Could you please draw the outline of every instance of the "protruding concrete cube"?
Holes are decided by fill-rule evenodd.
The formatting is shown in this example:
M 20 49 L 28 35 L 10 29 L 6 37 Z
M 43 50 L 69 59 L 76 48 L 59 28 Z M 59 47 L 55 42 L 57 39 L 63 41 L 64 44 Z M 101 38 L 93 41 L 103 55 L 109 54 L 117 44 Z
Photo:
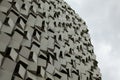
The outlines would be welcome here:
M 28 59 L 30 54 L 30 50 L 26 47 L 22 47 L 19 53 L 19 54 Z
M 0 80 L 11 80 L 12 77 L 12 73 L 7 71 L 8 70 L 4 70 L 0 68 Z
M 27 69 L 32 72 L 35 73 L 37 73 L 37 63 L 30 61 L 29 60 Z
M 46 73 L 46 80 L 54 80 L 53 76 L 47 72 Z
M 8 10 L 10 9 L 11 5 L 7 0 L 5 0 L 1 2 L 0 5 L 0 11 L 7 13 Z
M 19 0 L 15 0 L 15 2 L 14 6 L 16 10 L 20 11 L 20 9 L 23 3 L 23 1 Z
M 6 53 L 6 55 L 10 57 L 13 61 L 17 61 L 16 60 L 18 56 L 18 54 L 14 48 L 9 48 L 7 49 L 11 52 Z M 8 55 L 8 54 L 9 54 L 10 55 Z
M 5 23 L 6 21 L 5 26 L 4 24 L 2 28 L 1 31 L 11 34 L 15 24 L 11 18 L 6 18 Z
M 60 72 L 59 71 L 55 69 L 54 74 L 54 76 L 60 79 L 62 78 L 60 77 L 62 77 Z
M 33 74 L 27 71 L 27 73 L 25 79 L 27 80 L 31 79 L 29 80 L 37 80 L 37 79 L 36 75 Z
M 54 66 L 50 64 L 49 63 L 46 69 L 46 71 L 52 74 L 53 74 L 54 70 Z
M 34 62 L 35 63 L 37 63 L 38 58 L 38 54 L 37 54 L 34 52 L 30 52 L 29 59 L 30 60 Z
M 12 39 L 9 45 L 9 47 L 12 47 L 16 49 L 19 49 L 21 43 L 23 39 L 23 36 L 17 32 L 15 32 L 12 37 Z
M 4 52 L 6 49 L 11 39 L 11 37 L 4 33 L 0 33 L 0 45 L 3 45 L 1 46 L 0 47 L 0 51 Z
M 39 58 L 38 59 L 38 66 L 46 67 L 47 65 L 47 60 Z
M 43 70 L 43 67 L 38 66 L 37 73 L 39 75 L 42 77 L 45 77 L 45 72 L 46 72 L 44 68 Z
M 11 73 L 13 73 L 16 65 L 16 62 L 15 62 L 8 58 L 5 58 L 3 62 L 2 68 L 5 70 L 6 70 Z
M 27 21 L 27 25 L 32 26 L 33 27 L 35 23 L 36 19 L 33 15 L 30 14 Z

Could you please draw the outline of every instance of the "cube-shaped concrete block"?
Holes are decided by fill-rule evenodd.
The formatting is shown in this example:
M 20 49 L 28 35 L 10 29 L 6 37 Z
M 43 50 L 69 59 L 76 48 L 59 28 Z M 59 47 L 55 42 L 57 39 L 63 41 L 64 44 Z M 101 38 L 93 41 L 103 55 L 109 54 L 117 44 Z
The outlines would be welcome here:
M 46 80 L 54 80 L 54 78 L 50 73 L 46 72 Z
M 51 51 L 54 49 L 48 49 L 48 54 L 49 54 L 53 57 L 55 57 L 55 54 Z
M 16 72 L 17 75 L 21 77 L 20 78 L 24 79 L 26 71 L 26 70 L 21 64 L 20 66 L 19 64 L 18 69 Z
M 20 11 L 20 7 L 19 3 L 16 2 L 14 5 L 15 9 L 19 11 Z
M 5 58 L 3 62 L 2 67 L 3 69 L 9 71 L 7 72 L 13 73 L 16 65 L 16 62 L 15 62 L 8 58 Z
M 43 19 L 39 16 L 37 16 L 35 23 L 36 26 L 42 27 L 42 23 Z
M 61 66 L 60 69 L 61 73 L 67 74 L 67 69 L 65 67 Z
M 46 67 L 47 65 L 47 60 L 39 58 L 38 59 L 38 66 Z
M 7 0 L 5 0 L 1 2 L 0 7 L 0 11 L 7 13 L 8 10 L 10 9 L 11 5 Z
M 66 65 L 67 64 L 65 59 L 61 58 L 60 59 L 60 64 L 62 65 Z
M 20 11 L 20 9 L 23 3 L 24 2 L 20 0 L 16 0 L 14 6 L 16 10 Z
M 29 59 L 30 60 L 34 62 L 35 63 L 37 63 L 38 58 L 37 60 L 38 57 L 38 54 L 37 54 L 34 52 L 30 52 Z
M 40 41 L 40 35 L 37 30 L 36 32 L 35 30 L 34 38 L 38 41 Z
M 30 32 L 26 31 L 26 37 L 28 40 L 32 40 L 31 39 L 32 35 L 31 37 Z
M 18 22 L 18 26 L 22 29 L 24 30 L 25 26 L 25 25 L 24 21 L 20 18 Z
M 53 49 L 54 49 L 54 42 L 55 42 L 53 38 L 49 37 L 48 42 L 48 48 Z
M 4 13 L 0 12 L 1 18 L 0 16 L 0 20 L 1 26 L 5 20 L 6 16 Z
M 23 3 L 20 11 L 21 15 L 22 14 L 26 16 L 28 15 L 31 4 L 28 2 L 24 2 L 24 5 Z
M 28 63 L 27 71 L 28 70 L 34 73 L 37 73 L 37 63 L 30 61 Z
M 7 71 L 8 70 L 4 70 L 0 68 L 0 80 L 11 80 L 12 77 L 12 73 Z
M 48 59 L 48 57 L 45 51 L 40 50 L 39 57 L 46 60 Z
M 31 26 L 27 25 L 26 26 L 25 30 L 28 34 L 29 32 L 29 38 L 27 39 L 31 40 L 34 30 Z M 31 19 L 30 18 L 30 20 L 31 20 Z M 33 22 L 33 21 L 32 20 L 32 22 Z M 26 22 L 26 24 L 27 24 L 27 23 Z M 28 37 L 28 36 L 27 35 L 27 37 Z
M 39 66 L 38 65 L 37 74 L 38 75 L 44 78 L 45 76 L 45 72 L 46 72 L 44 68 Z
M 58 70 L 60 70 L 60 66 L 61 66 L 59 62 L 59 61 L 54 60 L 54 67 Z
M 54 52 L 56 55 L 56 59 L 59 60 L 60 51 L 61 50 L 56 47 L 54 47 Z
M 78 80 L 79 77 L 77 76 L 79 75 L 73 74 L 72 75 L 71 80 Z
M 5 53 L 7 54 L 5 55 L 10 54 L 8 55 L 13 61 L 17 61 L 16 60 L 18 56 L 18 55 L 17 51 L 13 48 L 9 48 L 7 49 L 11 51 L 9 53 Z
M 32 45 L 31 51 L 36 53 L 37 55 L 39 53 L 40 49 L 37 45 L 33 44 Z
M 1 46 L 0 47 L 0 51 L 4 52 L 6 49 L 11 39 L 11 37 L 4 33 L 0 33 L 0 45 L 3 45 Z
M 62 77 L 60 72 L 59 71 L 55 69 L 54 74 L 54 76 L 60 79 L 62 78 L 60 77 Z
M 27 71 L 25 78 L 26 80 L 30 80 L 28 79 L 33 80 L 37 80 L 37 79 L 36 75 L 33 74 Z
M 66 63 L 67 62 L 71 62 L 71 57 L 65 56 Z
M 54 66 L 48 63 L 48 67 L 47 65 L 46 71 L 52 74 L 53 74 L 54 70 Z
M 67 74 L 61 73 L 61 77 L 62 75 L 61 80 L 68 80 L 68 78 Z
M 23 39 L 21 43 L 22 46 L 29 47 L 31 46 L 31 41 L 26 39 Z
M 23 64 L 25 68 L 28 66 L 28 59 L 25 58 L 20 55 L 19 54 L 17 61 L 17 62 L 21 62 L 21 64 Z
M 16 31 L 22 35 L 24 36 L 23 33 L 24 35 L 24 30 L 20 27 L 17 25 L 15 27 L 15 31 Z
M 38 5 L 34 2 L 32 4 L 32 10 L 35 14 L 37 11 Z
M 30 50 L 26 47 L 22 47 L 19 53 L 21 55 L 27 59 L 28 59 L 30 54 Z
M 6 24 L 2 26 L 4 27 L 2 27 L 1 31 L 11 34 L 13 30 L 15 24 L 11 18 L 6 18 L 5 23 Z
M 11 11 L 8 15 L 8 17 L 12 19 L 14 24 L 17 22 L 18 17 L 15 12 L 13 12 Z
M 72 64 L 68 63 L 67 63 L 66 68 L 68 70 L 68 74 L 71 78 L 72 68 Z
M 44 38 L 41 39 L 41 45 L 43 45 L 39 48 L 42 50 L 47 51 L 48 44 L 48 40 Z
M 38 80 L 46 80 L 43 78 L 38 76 L 37 79 Z
M 30 14 L 27 21 L 27 25 L 30 26 L 34 26 L 35 22 L 36 22 L 36 18 L 31 14 Z
M 52 61 L 56 58 L 49 55 L 48 60 L 49 63 L 53 65 L 54 62 Z
M 87 78 L 86 74 L 81 74 L 81 76 L 82 80 L 87 80 Z
M 16 49 L 19 49 L 21 43 L 23 39 L 23 36 L 17 32 L 14 32 L 13 37 L 12 35 L 12 39 L 9 45 L 9 47 L 12 47 Z

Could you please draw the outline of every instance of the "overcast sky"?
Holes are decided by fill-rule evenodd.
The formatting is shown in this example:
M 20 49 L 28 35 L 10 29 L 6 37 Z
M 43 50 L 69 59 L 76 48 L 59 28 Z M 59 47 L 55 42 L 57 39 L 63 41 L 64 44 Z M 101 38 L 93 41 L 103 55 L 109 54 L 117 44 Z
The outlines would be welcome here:
M 102 76 L 102 80 L 120 80 L 120 0 L 65 0 L 79 15 L 81 17 L 85 20 L 89 29 L 89 32 L 91 36 L 92 43 L 94 46 L 94 50 L 97 57 L 98 63 L 99 61 L 99 66 L 101 70 Z

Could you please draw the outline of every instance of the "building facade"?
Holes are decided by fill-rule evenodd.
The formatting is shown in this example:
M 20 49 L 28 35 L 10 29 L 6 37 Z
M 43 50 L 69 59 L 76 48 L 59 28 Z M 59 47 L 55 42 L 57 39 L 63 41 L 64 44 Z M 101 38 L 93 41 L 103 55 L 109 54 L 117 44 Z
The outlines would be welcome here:
M 67 3 L 62 0 L 0 0 L 0 80 L 101 80 L 101 75 L 98 66 L 97 67 L 98 62 L 96 61 L 96 57 L 93 50 L 93 46 L 91 43 L 90 38 L 87 27 L 85 21 L 78 16 L 75 12 Z

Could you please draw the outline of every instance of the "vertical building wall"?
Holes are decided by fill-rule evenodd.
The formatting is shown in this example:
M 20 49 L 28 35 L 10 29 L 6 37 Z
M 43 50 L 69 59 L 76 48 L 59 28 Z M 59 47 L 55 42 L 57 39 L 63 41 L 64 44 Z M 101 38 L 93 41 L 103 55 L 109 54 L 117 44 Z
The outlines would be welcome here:
M 91 43 L 90 38 L 86 24 L 75 12 L 67 3 L 62 0 L 0 0 L 0 80 L 101 80 L 101 76 L 97 64 L 96 58 L 93 51 L 93 47 Z

